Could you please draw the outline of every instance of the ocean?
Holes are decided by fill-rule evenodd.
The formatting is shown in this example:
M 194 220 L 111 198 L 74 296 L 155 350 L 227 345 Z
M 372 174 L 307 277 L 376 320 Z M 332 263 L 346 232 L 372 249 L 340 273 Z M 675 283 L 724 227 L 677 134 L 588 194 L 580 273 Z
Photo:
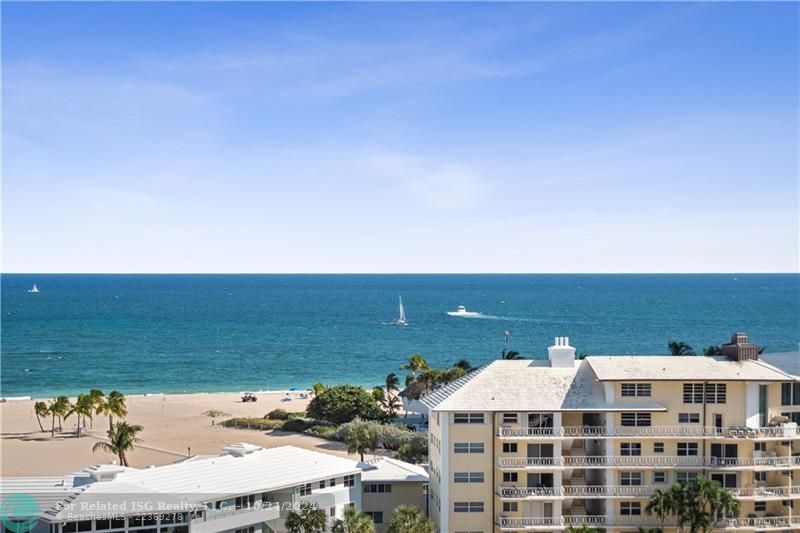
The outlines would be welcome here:
M 509 347 L 530 358 L 544 358 L 554 336 L 569 336 L 579 354 L 665 354 L 668 340 L 686 341 L 698 350 L 708 345 L 727 342 L 733 332 L 744 331 L 768 351 L 797 351 L 800 340 L 800 276 L 792 274 L 768 275 L 727 274 L 713 275 L 52 275 L 8 274 L 2 276 L 2 299 L 0 396 L 75 394 L 93 388 L 134 393 L 265 390 L 311 387 L 312 383 L 374 385 L 399 367 L 410 354 L 421 353 L 434 366 L 445 367 L 464 357 L 477 366 L 498 358 L 505 346 L 504 331 L 510 331 Z M 398 294 L 402 295 L 409 324 L 404 328 L 392 323 L 398 311 Z M 483 314 L 475 318 L 450 317 L 445 313 L 461 305 Z M 27 292 L 35 282 L 41 292 Z

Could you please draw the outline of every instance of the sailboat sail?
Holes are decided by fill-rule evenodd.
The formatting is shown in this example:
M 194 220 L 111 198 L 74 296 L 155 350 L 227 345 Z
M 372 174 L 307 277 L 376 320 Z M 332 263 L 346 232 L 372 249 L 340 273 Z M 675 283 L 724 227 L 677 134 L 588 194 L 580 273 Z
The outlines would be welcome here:
M 405 315 L 404 308 L 401 295 L 400 297 L 399 295 L 399 312 L 398 323 L 404 323 L 406 320 Z

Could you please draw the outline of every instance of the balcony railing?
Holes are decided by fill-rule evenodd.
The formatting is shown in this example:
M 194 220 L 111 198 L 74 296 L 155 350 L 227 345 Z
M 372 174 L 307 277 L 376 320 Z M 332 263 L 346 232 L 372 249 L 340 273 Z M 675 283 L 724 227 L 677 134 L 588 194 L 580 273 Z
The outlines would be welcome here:
M 652 494 L 654 489 L 652 486 L 628 486 L 620 485 L 616 486 L 594 485 L 573 485 L 561 487 L 499 487 L 497 493 L 501 498 L 514 499 L 574 497 L 579 498 L 590 498 L 595 497 L 599 498 L 614 497 L 646 497 Z
M 634 427 L 622 426 L 611 428 L 603 426 L 569 426 L 549 428 L 543 427 L 498 427 L 498 436 L 502 437 L 533 438 L 576 438 L 629 437 L 680 438 L 687 437 L 737 439 L 751 439 L 782 438 L 791 439 L 800 437 L 800 428 L 793 425 L 787 426 L 763 427 L 758 428 L 736 427 L 719 428 L 711 426 L 704 427 L 690 426 L 638 426 Z
M 787 498 L 800 497 L 800 486 L 791 486 L 771 487 L 765 486 L 765 487 L 731 488 L 727 489 L 737 498 L 768 498 L 772 497 L 779 498 Z
M 552 528 L 563 529 L 568 526 L 586 525 L 591 526 L 674 527 L 678 524 L 668 520 L 662 523 L 655 518 L 646 515 L 630 516 L 620 516 L 611 518 L 601 515 L 566 515 L 562 517 L 497 517 L 496 524 L 503 529 L 515 529 Z M 800 523 L 800 516 L 778 516 L 776 517 L 721 519 L 715 525 L 715 529 L 731 530 L 742 529 L 753 529 L 796 528 Z
M 642 456 L 589 456 L 541 457 L 500 457 L 497 464 L 501 468 L 520 468 L 572 467 L 585 468 L 620 467 L 675 467 L 722 468 L 757 467 L 770 468 L 793 468 L 800 467 L 800 456 L 761 457 L 755 458 L 724 458 L 693 456 L 662 456 L 658 455 Z

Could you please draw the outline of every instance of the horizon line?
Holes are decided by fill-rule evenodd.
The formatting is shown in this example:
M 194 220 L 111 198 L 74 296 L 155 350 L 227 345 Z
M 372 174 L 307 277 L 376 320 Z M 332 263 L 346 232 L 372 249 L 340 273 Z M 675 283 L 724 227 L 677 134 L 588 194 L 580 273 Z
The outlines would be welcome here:
M 460 276 L 477 275 L 800 275 L 800 271 L 743 272 L 729 271 L 708 272 L 690 271 L 672 272 L 668 271 L 658 272 L 635 272 L 631 271 L 615 272 L 476 272 L 257 272 L 253 271 L 231 272 L 190 272 L 186 271 L 178 272 L 158 272 L 154 271 L 138 272 L 54 272 L 0 272 L 0 276 L 7 275 L 295 275 L 300 276 L 321 275 L 328 276 L 363 275 L 367 276 L 372 275 L 414 276 L 425 275 L 456 275 Z

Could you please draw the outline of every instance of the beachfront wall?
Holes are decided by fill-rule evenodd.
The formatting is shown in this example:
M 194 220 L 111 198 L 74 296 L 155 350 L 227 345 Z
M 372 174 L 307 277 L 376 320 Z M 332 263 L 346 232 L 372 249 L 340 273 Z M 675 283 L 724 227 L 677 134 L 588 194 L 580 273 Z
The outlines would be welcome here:
M 385 533 L 395 509 L 401 505 L 412 505 L 420 509 L 423 513 L 427 513 L 427 506 L 426 483 L 422 482 L 393 482 L 391 483 L 380 483 L 383 492 L 371 492 L 367 489 L 368 483 L 363 483 L 364 490 L 362 494 L 361 509 L 372 517 L 375 523 L 376 533 Z

